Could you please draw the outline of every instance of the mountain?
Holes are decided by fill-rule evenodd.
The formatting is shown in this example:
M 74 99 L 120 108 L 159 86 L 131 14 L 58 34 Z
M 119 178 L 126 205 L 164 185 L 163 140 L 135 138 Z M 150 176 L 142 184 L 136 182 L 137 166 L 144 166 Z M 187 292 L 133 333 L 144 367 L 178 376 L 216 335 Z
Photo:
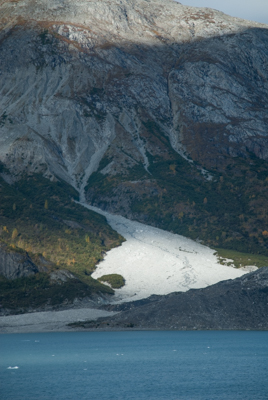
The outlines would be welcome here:
M 0 56 L 1 120 L 0 158 L 14 179 L 19 179 L 24 174 L 41 174 L 51 180 L 63 180 L 79 191 L 81 198 L 96 206 L 155 226 L 198 239 L 215 246 L 267 254 L 267 170 L 268 148 L 267 141 L 268 55 L 267 26 L 230 17 L 216 10 L 188 7 L 170 0 L 76 1 L 43 0 L 36 5 L 33 0 L 1 2 L 1 43 Z
M 268 149 L 267 133 L 268 65 L 268 29 L 265 25 L 234 18 L 212 9 L 188 7 L 171 0 L 42 0 L 37 3 L 32 0 L 1 0 L 0 5 L 0 212 L 1 240 L 13 252 L 23 252 L 41 273 L 45 261 L 51 270 L 60 269 L 71 271 L 84 282 L 105 291 L 111 290 L 89 277 L 96 264 L 111 247 L 121 244 L 124 239 L 111 230 L 104 219 L 76 204 L 73 200 L 78 200 L 147 224 L 186 236 L 212 246 L 246 253 L 268 255 L 268 178 L 267 171 Z

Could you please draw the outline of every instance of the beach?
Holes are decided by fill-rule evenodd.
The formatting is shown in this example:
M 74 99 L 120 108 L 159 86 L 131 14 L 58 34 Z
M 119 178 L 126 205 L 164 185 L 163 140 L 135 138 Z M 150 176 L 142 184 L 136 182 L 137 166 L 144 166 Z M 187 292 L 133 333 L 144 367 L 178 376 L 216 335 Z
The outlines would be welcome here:
M 68 326 L 68 324 L 79 321 L 90 320 L 95 320 L 101 317 L 113 316 L 117 312 L 110 312 L 96 309 L 86 308 L 74 309 L 59 311 L 53 311 L 37 312 L 15 315 L 4 316 L 0 317 L 0 334 L 10 333 L 51 332 L 61 332 L 70 330 L 74 330 Z

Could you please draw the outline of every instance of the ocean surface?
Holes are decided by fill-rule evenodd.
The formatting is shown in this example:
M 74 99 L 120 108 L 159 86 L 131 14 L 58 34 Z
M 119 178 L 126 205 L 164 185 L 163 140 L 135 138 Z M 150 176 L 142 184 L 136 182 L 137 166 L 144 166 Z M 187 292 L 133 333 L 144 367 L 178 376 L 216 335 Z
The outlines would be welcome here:
M 192 331 L 188 332 L 160 331 L 135 331 L 131 332 L 96 332 L 9 334 L 0 335 L 0 400 L 14 399 L 27 400 L 55 399 L 130 400 L 185 400 L 268 400 L 268 332 L 237 332 Z

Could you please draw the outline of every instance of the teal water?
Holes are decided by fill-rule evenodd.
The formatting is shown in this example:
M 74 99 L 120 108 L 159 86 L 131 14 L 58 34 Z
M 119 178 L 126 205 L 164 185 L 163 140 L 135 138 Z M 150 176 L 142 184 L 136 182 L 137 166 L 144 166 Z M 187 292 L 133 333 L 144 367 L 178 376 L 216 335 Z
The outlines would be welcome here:
M 0 335 L 0 400 L 15 399 L 37 400 L 42 399 L 60 399 L 129 400 L 241 400 L 268 400 L 268 332 L 220 332 L 204 331 L 182 332 L 151 331 L 141 332 L 86 332 Z

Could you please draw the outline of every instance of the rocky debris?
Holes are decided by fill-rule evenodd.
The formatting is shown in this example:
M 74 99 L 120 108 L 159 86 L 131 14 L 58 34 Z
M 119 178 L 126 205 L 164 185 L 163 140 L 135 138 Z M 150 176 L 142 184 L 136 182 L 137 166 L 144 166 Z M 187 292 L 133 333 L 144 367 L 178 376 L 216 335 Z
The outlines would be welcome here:
M 66 326 L 78 320 L 82 322 L 88 319 L 94 320 L 102 316 L 114 315 L 114 313 L 109 312 L 88 307 L 69 310 L 61 310 L 50 312 L 45 310 L 41 312 L 33 312 L 28 314 L 18 315 L 0 315 L 0 333 L 13 333 L 46 332 L 65 331 L 71 329 Z
M 28 277 L 35 274 L 39 271 L 38 267 L 35 265 L 27 253 L 25 252 L 20 253 L 16 252 L 6 245 L 0 242 L 0 274 L 9 279 L 14 279 L 24 277 Z
M 155 296 L 135 302 L 119 305 L 112 305 L 107 308 L 111 311 L 122 311 L 110 320 L 102 319 L 95 323 L 89 323 L 84 326 L 87 328 L 107 328 L 107 324 L 111 328 L 160 329 L 183 330 L 191 330 L 195 329 L 206 330 L 237 330 L 241 329 L 258 330 L 268 330 L 268 266 L 243 276 L 234 280 L 223 281 L 203 289 L 192 289 L 184 293 L 180 292 L 174 293 L 164 296 Z

